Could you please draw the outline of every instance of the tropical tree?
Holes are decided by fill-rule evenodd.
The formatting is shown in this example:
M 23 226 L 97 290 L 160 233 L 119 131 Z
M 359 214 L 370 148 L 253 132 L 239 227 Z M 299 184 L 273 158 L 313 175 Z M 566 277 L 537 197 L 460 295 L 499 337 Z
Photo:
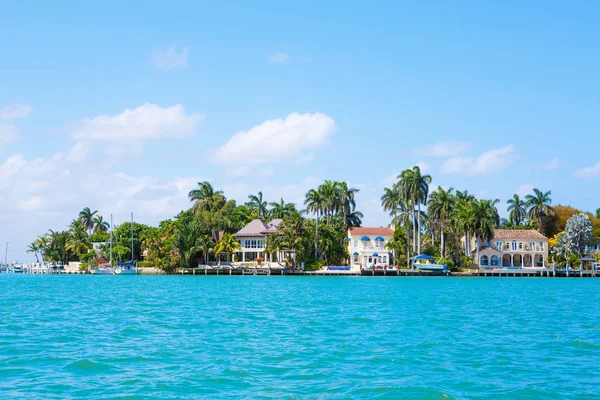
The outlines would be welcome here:
M 92 233 L 91 232 L 94 226 L 94 217 L 98 212 L 97 210 L 93 211 L 88 207 L 85 207 L 79 214 L 79 219 L 83 224 L 88 233 Z
M 525 197 L 527 209 L 527 217 L 532 220 L 536 220 L 538 225 L 538 231 L 542 233 L 544 232 L 544 220 L 546 217 L 554 214 L 553 206 L 552 208 L 551 191 L 544 192 L 536 188 L 533 188 L 534 194 L 529 194 Z
M 525 201 L 521 199 L 519 195 L 514 194 L 512 198 L 507 201 L 508 206 L 507 210 L 509 213 L 509 220 L 516 226 L 520 226 L 527 214 L 527 208 L 526 210 L 527 205 Z
M 93 231 L 94 233 L 103 232 L 107 232 L 110 228 L 110 224 L 106 221 L 104 221 L 103 217 L 100 215 L 96 215 L 94 218 L 94 224 Z
M 479 265 L 479 253 L 481 245 L 481 242 L 488 242 L 493 239 L 495 227 L 499 224 L 500 220 L 496 206 L 499 200 L 477 200 L 472 203 L 473 221 L 472 229 L 476 239 L 476 260 Z
M 222 207 L 222 206 L 226 201 L 222 191 L 215 190 L 211 184 L 207 180 L 202 182 L 198 182 L 198 188 L 190 191 L 188 195 L 189 199 L 194 202 L 193 211 L 196 213 L 202 210 L 210 211 L 216 208 Z
M 250 211 L 252 215 L 256 215 L 260 218 L 264 218 L 267 214 L 268 210 L 267 206 L 269 206 L 267 202 L 263 200 L 263 194 L 260 190 L 257 195 L 248 195 L 249 202 L 246 203 L 246 205 Z
M 325 203 L 323 195 L 319 190 L 311 189 L 306 193 L 305 200 L 304 204 L 306 207 L 307 212 L 311 212 L 315 214 L 316 225 L 315 226 L 315 259 L 318 259 L 318 237 L 319 217 L 323 212 L 324 207 Z
M 36 262 L 40 263 L 39 262 L 39 259 L 38 254 L 40 251 L 40 247 L 37 241 L 35 241 L 28 245 L 26 252 L 29 253 L 34 253 L 34 254 L 36 258 Z
M 282 197 L 280 202 L 272 202 L 268 204 L 272 207 L 268 212 L 269 218 L 274 219 L 283 219 L 287 215 L 291 213 L 296 211 L 296 206 L 292 203 L 286 203 Z
M 430 199 L 427 206 L 429 218 L 431 221 L 433 226 L 437 226 L 440 230 L 441 250 L 442 257 L 446 257 L 445 250 L 445 232 L 450 223 L 450 219 L 456 207 L 456 198 L 453 194 L 453 188 L 449 188 L 448 190 L 444 190 L 442 187 L 438 186 L 438 189 L 431 194 Z
M 346 182 L 336 182 L 334 186 L 337 192 L 336 194 L 336 198 L 339 204 L 338 204 L 337 208 L 341 210 L 345 224 L 348 226 L 350 225 L 349 220 L 350 215 L 355 212 L 356 206 L 355 194 L 359 192 L 359 189 L 349 187 Z
M 237 250 L 241 249 L 241 245 L 233 235 L 229 233 L 225 233 L 221 239 L 217 243 L 214 249 L 215 254 L 218 255 L 224 252 L 227 254 L 227 260 L 229 260 L 231 254 Z
M 196 242 L 196 246 L 195 247 L 203 254 L 204 258 L 204 264 L 208 264 L 209 259 L 208 258 L 210 253 L 213 249 L 215 245 L 212 239 L 209 235 L 206 234 L 199 236 Z
M 413 212 L 414 218 L 416 222 L 417 234 L 417 252 L 421 254 L 421 226 L 420 217 L 417 216 L 415 206 L 417 207 L 419 215 L 421 214 L 421 205 L 426 204 L 429 192 L 429 185 L 432 180 L 431 176 L 427 174 L 422 174 L 419 166 L 415 166 L 411 169 L 406 169 L 398 176 L 399 182 L 399 189 L 402 194 L 409 203 Z

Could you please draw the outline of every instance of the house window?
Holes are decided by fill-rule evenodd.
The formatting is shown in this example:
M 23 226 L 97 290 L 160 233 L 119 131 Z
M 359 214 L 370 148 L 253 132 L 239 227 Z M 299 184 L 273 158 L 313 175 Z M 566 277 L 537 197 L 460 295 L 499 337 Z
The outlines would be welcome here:
M 358 240 L 354 240 L 354 248 L 358 248 Z
M 387 256 L 383 256 L 383 263 L 386 264 L 387 264 Z
M 505 250 L 510 250 L 510 244 L 511 243 L 507 242 L 505 244 Z
M 488 266 L 489 264 L 489 259 L 487 255 L 483 255 L 480 260 L 480 265 L 483 266 Z
M 498 256 L 494 255 L 491 258 L 491 266 L 498 266 L 500 262 L 500 258 Z
M 521 242 L 519 242 L 518 246 L 519 250 L 522 250 L 523 248 L 523 243 Z
M 353 263 L 356 264 L 357 264 L 359 259 L 359 255 L 358 254 L 354 254 L 353 257 Z
M 539 265 L 543 265 L 544 261 L 544 259 L 542 255 L 540 255 L 538 259 L 538 261 Z
M 495 243 L 497 249 L 502 249 L 502 247 L 503 243 L 499 241 L 497 243 L 496 241 L 496 245 Z
M 543 252 L 544 248 L 544 242 L 540 242 L 540 248 Z
M 383 243 L 384 243 L 383 239 L 378 238 L 378 239 L 375 240 L 375 243 L 376 247 L 383 247 Z
M 517 245 L 516 241 L 513 241 L 512 244 L 512 250 L 515 251 L 517 250 Z

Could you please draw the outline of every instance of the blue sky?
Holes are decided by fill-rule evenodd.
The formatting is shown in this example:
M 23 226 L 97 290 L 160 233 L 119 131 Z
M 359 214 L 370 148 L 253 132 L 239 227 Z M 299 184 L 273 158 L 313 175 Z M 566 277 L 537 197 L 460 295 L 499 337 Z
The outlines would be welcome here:
M 524 194 L 534 187 L 552 191 L 554 202 L 592 210 L 600 206 L 598 187 L 600 160 L 596 143 L 600 101 L 598 4 L 594 2 L 559 3 L 537 2 L 344 2 L 204 2 L 196 1 L 99 3 L 22 1 L 0 5 L 0 166 L 0 242 L 12 241 L 12 256 L 24 260 L 24 246 L 48 228 L 63 229 L 84 205 L 124 221 L 132 210 L 140 222 L 154 223 L 189 205 L 185 195 L 197 180 L 209 180 L 229 197 L 244 201 L 248 193 L 264 192 L 268 200 L 300 201 L 306 191 L 324 179 L 344 180 L 361 189 L 358 206 L 368 225 L 386 225 L 389 221 L 378 205 L 381 191 L 403 169 L 419 163 L 434 179 L 434 185 L 451 186 L 504 202 L 515 192 Z

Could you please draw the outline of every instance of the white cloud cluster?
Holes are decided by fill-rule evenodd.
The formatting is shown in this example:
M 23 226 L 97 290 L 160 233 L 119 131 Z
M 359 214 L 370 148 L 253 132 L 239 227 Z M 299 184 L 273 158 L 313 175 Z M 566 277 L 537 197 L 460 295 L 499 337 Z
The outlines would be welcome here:
M 467 142 L 444 141 L 428 147 L 418 148 L 414 150 L 414 154 L 418 156 L 439 157 L 448 157 L 457 156 L 466 152 L 471 148 L 471 144 Z
M 10 121 L 28 116 L 31 113 L 32 109 L 31 105 L 27 104 L 16 104 L 12 105 L 8 105 L 0 108 L 0 121 Z M 0 123 L 0 145 L 5 145 L 9 143 L 17 141 L 21 139 L 19 128 L 13 124 L 7 123 Z
M 476 157 L 453 157 L 446 160 L 442 163 L 440 170 L 442 173 L 452 175 L 466 175 L 473 176 L 499 172 L 513 164 L 516 159 L 516 152 L 512 145 L 490 150 L 483 153 Z
M 554 171 L 558 169 L 560 167 L 561 163 L 560 158 L 556 157 L 553 158 L 553 159 L 541 165 L 542 169 L 549 171 Z
M 575 174 L 576 177 L 584 179 L 592 179 L 597 177 L 600 176 L 600 162 L 596 163 L 596 164 L 582 168 L 576 171 Z
M 222 147 L 207 153 L 218 163 L 235 165 L 237 171 L 243 171 L 245 167 L 252 165 L 265 164 L 288 160 L 305 161 L 306 154 L 309 154 L 319 149 L 326 144 L 328 138 L 336 131 L 335 121 L 327 115 L 318 112 L 313 114 L 302 114 L 294 113 L 290 114 L 284 119 L 267 120 L 247 131 L 238 132 L 226 143 Z
M 148 140 L 178 138 L 190 136 L 195 132 L 199 122 L 203 119 L 203 115 L 195 113 L 187 114 L 181 105 L 176 105 L 169 107 L 164 107 L 147 103 L 134 109 L 126 109 L 122 113 L 113 115 L 101 115 L 91 118 L 87 118 L 75 123 L 70 127 L 72 139 L 78 141 L 110 141 L 126 143 L 131 142 L 139 143 Z
M 164 70 L 162 71 L 171 70 L 177 68 L 184 68 L 188 66 L 188 59 L 190 52 L 190 47 L 184 47 L 180 50 L 178 50 L 176 45 L 172 45 L 167 48 L 155 48 L 152 53 L 151 58 L 151 63 L 159 70 Z
M 281 64 L 286 63 L 290 61 L 290 57 L 288 54 L 284 53 L 277 53 L 269 55 L 267 59 L 269 63 L 274 63 Z

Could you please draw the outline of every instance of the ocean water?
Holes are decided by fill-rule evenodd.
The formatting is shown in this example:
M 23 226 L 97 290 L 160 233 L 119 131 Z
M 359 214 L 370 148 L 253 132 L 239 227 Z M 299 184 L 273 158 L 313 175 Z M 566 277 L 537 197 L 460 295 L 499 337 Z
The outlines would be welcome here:
M 69 399 L 301 398 L 382 398 L 465 399 L 488 398 L 531 399 L 600 398 L 600 279 L 519 278 L 311 277 L 53 276 L 0 275 L 0 398 Z

